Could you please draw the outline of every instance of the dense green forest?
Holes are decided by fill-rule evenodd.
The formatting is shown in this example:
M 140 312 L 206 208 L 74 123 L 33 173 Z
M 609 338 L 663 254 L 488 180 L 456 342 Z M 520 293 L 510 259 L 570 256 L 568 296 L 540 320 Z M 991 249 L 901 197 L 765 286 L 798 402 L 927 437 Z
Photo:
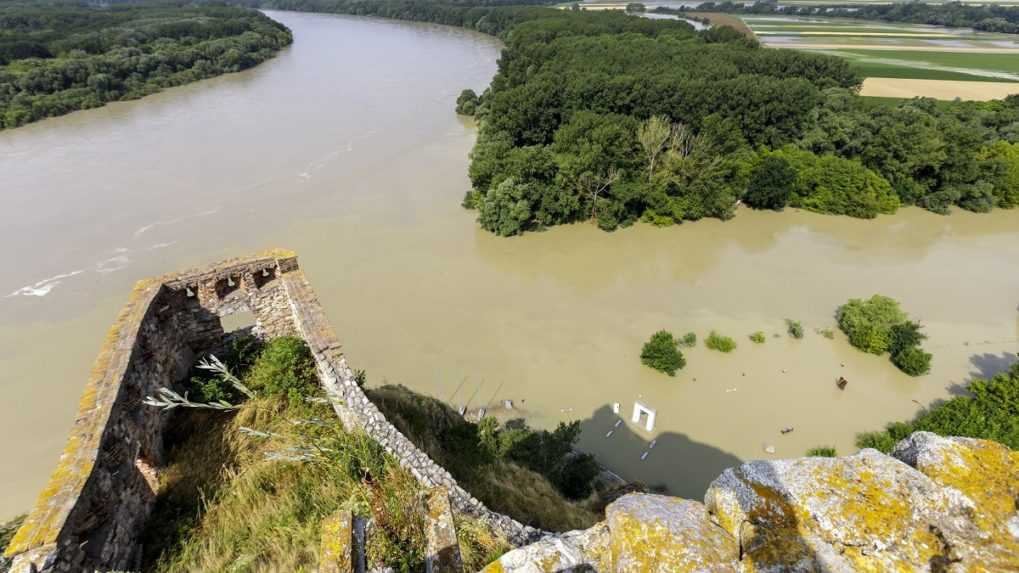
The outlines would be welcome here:
M 942 4 L 927 4 L 920 2 L 893 2 L 885 4 L 819 5 L 790 5 L 767 0 L 748 4 L 728 2 L 709 2 L 693 7 L 688 11 L 721 12 L 757 14 L 779 14 L 787 16 L 808 16 L 841 17 L 870 20 L 878 20 L 958 27 L 969 27 L 979 30 L 991 32 L 1019 34 L 1019 7 L 993 4 L 963 4 L 955 1 Z
M 138 98 L 165 88 L 251 67 L 267 59 L 292 42 L 290 30 L 256 11 L 234 6 L 196 5 L 182 1 L 163 0 L 156 2 L 112 4 L 91 4 L 67 2 L 11 2 L 0 4 L 0 128 L 12 127 L 81 109 L 97 107 L 111 101 Z
M 501 235 L 512 235 L 557 224 L 593 220 L 607 231 L 642 219 L 660 226 L 706 217 L 731 218 L 739 204 L 766 209 L 797 207 L 819 212 L 868 218 L 912 204 L 945 214 L 953 205 L 978 212 L 1019 205 L 1019 97 L 984 104 L 919 100 L 890 104 L 856 96 L 861 81 L 841 58 L 766 48 L 726 27 L 697 32 L 684 22 L 647 19 L 618 12 L 588 12 L 531 6 L 398 0 L 247 0 L 262 7 L 370 15 L 457 25 L 500 36 L 506 44 L 492 85 L 481 95 L 466 90 L 457 101 L 458 111 L 477 117 L 481 126 L 469 169 L 472 187 L 463 204 L 478 210 L 481 227 Z

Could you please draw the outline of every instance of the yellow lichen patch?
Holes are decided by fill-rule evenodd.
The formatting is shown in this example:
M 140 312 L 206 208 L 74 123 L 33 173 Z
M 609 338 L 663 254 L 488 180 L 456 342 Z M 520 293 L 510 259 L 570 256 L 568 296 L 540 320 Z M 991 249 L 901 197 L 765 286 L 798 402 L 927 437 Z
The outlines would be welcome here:
M 495 560 L 482 569 L 479 573 L 505 573 L 505 569 L 502 565 L 501 560 Z
M 938 447 L 929 449 L 928 454 L 939 454 L 930 459 L 921 459 L 917 469 L 939 484 L 959 491 L 974 503 L 975 509 L 971 518 L 974 524 L 981 532 L 988 547 L 983 550 L 990 566 L 992 560 L 1003 559 L 1000 563 L 1003 571 L 1007 566 L 1019 570 L 1019 539 L 1010 533 L 1008 523 L 1017 513 L 1016 503 L 1019 498 L 1019 453 L 993 441 L 981 440 L 952 441 L 941 439 Z
M 319 573 L 349 573 L 353 570 L 352 551 L 352 517 L 350 511 L 341 510 L 324 519 L 321 524 L 320 531 L 321 537 L 319 559 Z
M 666 498 L 662 498 L 654 503 L 675 505 L 675 513 L 686 518 L 670 517 L 654 518 L 637 507 L 610 512 L 609 520 L 610 537 L 609 544 L 608 570 L 620 573 L 642 573 L 735 572 L 735 562 L 738 552 L 735 541 L 709 522 L 703 507 L 695 502 Z M 668 515 L 669 508 L 663 508 L 662 515 Z
M 857 571 L 880 573 L 888 570 L 888 564 L 873 548 L 877 546 L 896 546 L 898 550 L 910 555 L 910 562 L 925 563 L 943 551 L 942 544 L 926 523 L 917 523 L 907 499 L 901 495 L 895 495 L 903 486 L 881 478 L 869 469 L 858 469 L 846 475 L 845 468 L 828 468 L 823 466 L 814 471 L 818 486 L 812 495 L 817 500 L 827 500 L 831 511 L 824 518 L 839 527 L 845 537 L 854 541 L 844 547 L 843 555 Z
M 119 348 L 125 337 L 133 337 L 156 292 L 152 281 L 139 281 L 133 289 L 128 301 L 107 333 L 80 400 L 76 420 L 57 466 L 51 475 L 46 487 L 41 491 L 33 508 L 3 554 L 12 556 L 56 541 L 66 518 L 93 469 L 100 439 L 121 381 L 119 375 L 110 376 L 111 365 L 126 364 L 126 360 L 113 361 L 119 351 L 130 352 L 130 348 Z

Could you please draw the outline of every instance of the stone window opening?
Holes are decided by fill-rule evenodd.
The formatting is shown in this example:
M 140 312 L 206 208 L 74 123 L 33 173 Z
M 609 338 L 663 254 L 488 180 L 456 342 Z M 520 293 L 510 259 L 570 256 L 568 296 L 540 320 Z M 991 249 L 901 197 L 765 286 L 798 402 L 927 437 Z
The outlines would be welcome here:
M 252 274 L 255 286 L 260 289 L 265 285 L 276 279 L 276 268 L 265 268 L 260 271 L 257 271 Z
M 225 278 L 219 279 L 216 283 L 216 292 L 218 297 L 222 299 L 240 288 L 240 282 L 239 277 L 229 276 Z

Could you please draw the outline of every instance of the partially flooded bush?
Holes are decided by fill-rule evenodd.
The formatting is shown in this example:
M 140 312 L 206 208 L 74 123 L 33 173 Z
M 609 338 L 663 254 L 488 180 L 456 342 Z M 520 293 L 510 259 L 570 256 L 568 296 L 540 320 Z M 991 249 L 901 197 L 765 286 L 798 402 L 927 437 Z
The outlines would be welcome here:
M 682 353 L 677 349 L 678 342 L 671 333 L 662 330 L 653 334 L 648 342 L 644 344 L 640 357 L 643 364 L 671 376 L 675 376 L 676 371 L 683 368 L 686 363 Z
M 705 341 L 705 345 L 710 349 L 726 353 L 732 352 L 737 346 L 735 340 L 730 337 L 719 334 L 715 331 L 711 331 Z

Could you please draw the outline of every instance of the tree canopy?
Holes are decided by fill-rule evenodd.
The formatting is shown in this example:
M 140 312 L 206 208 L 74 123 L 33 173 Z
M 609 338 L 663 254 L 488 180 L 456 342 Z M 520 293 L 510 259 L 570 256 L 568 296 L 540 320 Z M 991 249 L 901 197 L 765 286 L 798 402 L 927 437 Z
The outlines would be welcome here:
M 490 87 L 479 95 L 467 90 L 457 100 L 457 112 L 476 116 L 480 126 L 469 169 L 472 186 L 462 204 L 477 211 L 480 226 L 498 235 L 515 235 L 559 224 L 592 221 L 607 231 L 641 220 L 660 226 L 708 217 L 731 219 L 741 201 L 751 207 L 779 210 L 789 205 L 822 213 L 868 218 L 895 212 L 901 205 L 916 205 L 944 214 L 954 206 L 978 212 L 1019 205 L 1019 96 L 996 102 L 937 102 L 921 99 L 878 105 L 855 94 L 861 82 L 843 58 L 761 47 L 737 33 L 722 33 L 716 28 L 698 33 L 684 21 L 648 19 L 611 11 L 558 10 L 539 6 L 511 6 L 509 0 L 416 2 L 409 0 L 249 0 L 266 7 L 367 14 L 457 25 L 500 36 L 506 44 Z
M 67 2 L 38 3 L 16 2 L 0 4 L 0 128 L 16 127 L 43 118 L 99 106 L 111 101 L 137 98 L 169 87 L 248 68 L 268 59 L 293 40 L 287 28 L 256 11 L 234 6 L 192 4 L 183 0 L 162 0 L 143 3 L 90 4 Z

